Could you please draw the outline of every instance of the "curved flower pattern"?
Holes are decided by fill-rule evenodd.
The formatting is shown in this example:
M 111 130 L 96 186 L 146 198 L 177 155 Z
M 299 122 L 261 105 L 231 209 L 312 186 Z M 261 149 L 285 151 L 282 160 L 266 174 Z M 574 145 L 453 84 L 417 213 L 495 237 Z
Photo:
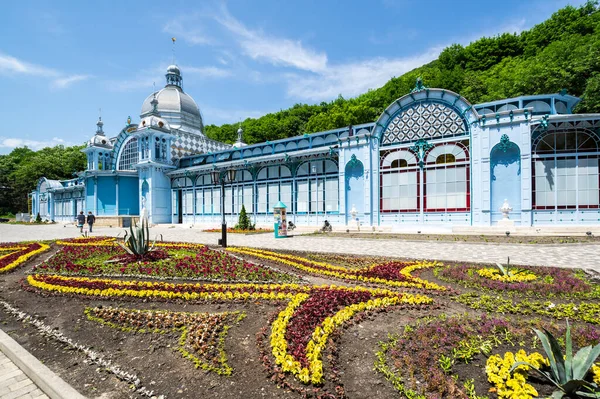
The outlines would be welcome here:
M 161 243 L 157 244 L 158 249 L 150 253 L 145 261 L 139 261 L 134 257 L 129 255 L 120 247 L 107 241 L 108 245 L 65 245 L 52 257 L 35 268 L 34 273 L 50 273 L 64 275 L 97 276 L 117 276 L 161 278 L 162 279 L 179 277 L 188 279 L 238 282 L 242 281 L 263 282 L 295 282 L 300 280 L 295 276 L 263 266 L 251 263 L 224 252 L 212 250 L 203 245 L 197 244 L 171 243 Z
M 321 384 L 323 379 L 323 368 L 321 356 L 329 336 L 335 329 L 350 319 L 358 312 L 401 304 L 416 306 L 433 303 L 430 297 L 422 295 L 405 294 L 383 289 L 353 288 L 330 285 L 318 286 L 306 286 L 294 284 L 177 284 L 160 282 L 132 281 L 44 275 L 30 275 L 27 279 L 29 284 L 35 288 L 59 293 L 103 297 L 128 297 L 220 301 L 236 300 L 240 301 L 257 300 L 288 301 L 288 305 L 279 315 L 272 326 L 271 345 L 276 362 L 282 366 L 284 371 L 294 374 L 304 383 Z
M 594 292 L 594 286 L 583 279 L 578 277 L 575 270 L 546 267 L 524 266 L 519 268 L 525 272 L 516 274 L 516 277 L 532 275 L 536 278 L 529 277 L 522 280 L 517 280 L 494 278 L 490 278 L 491 274 L 486 271 L 480 273 L 481 267 L 472 264 L 449 266 L 436 270 L 436 274 L 443 280 L 457 283 L 466 287 L 498 291 L 511 291 L 517 293 L 529 295 L 542 293 L 548 294 L 572 296 L 585 295 L 599 296 L 600 292 Z
M 89 245 L 98 246 L 111 246 L 116 245 L 116 237 L 100 236 L 96 236 L 94 237 L 78 237 L 70 239 L 64 239 L 55 241 L 57 245 L 83 246 L 91 246 Z
M 109 307 L 94 307 L 85 309 L 85 313 L 88 319 L 126 332 L 164 334 L 170 332 L 180 332 L 178 351 L 186 358 L 194 362 L 196 368 L 214 372 L 220 375 L 231 375 L 232 369 L 227 363 L 227 355 L 225 351 L 225 341 L 228 331 L 231 326 L 226 324 L 230 320 L 241 321 L 246 314 L 235 312 L 229 312 L 213 314 L 205 313 L 173 312 L 164 310 L 150 310 L 128 309 Z
M 228 251 L 236 253 L 244 254 L 275 262 L 307 272 L 319 275 L 338 278 L 343 280 L 356 282 L 380 284 L 392 287 L 407 287 L 418 288 L 442 291 L 446 291 L 446 288 L 431 282 L 412 276 L 412 272 L 424 268 L 431 268 L 442 265 L 437 262 L 420 261 L 415 263 L 399 262 L 390 262 L 359 269 L 348 268 L 340 266 L 336 266 L 326 263 L 313 261 L 298 256 L 290 255 L 244 247 L 245 248 L 229 248 Z
M 482 277 L 494 280 L 511 283 L 516 282 L 528 282 L 536 280 L 537 276 L 531 272 L 524 272 L 516 274 L 505 275 L 501 273 L 498 269 L 489 268 L 477 269 L 477 274 Z
M 5 243 L 0 245 L 0 273 L 9 271 L 13 269 L 26 261 L 30 258 L 49 249 L 48 245 L 40 243 Z

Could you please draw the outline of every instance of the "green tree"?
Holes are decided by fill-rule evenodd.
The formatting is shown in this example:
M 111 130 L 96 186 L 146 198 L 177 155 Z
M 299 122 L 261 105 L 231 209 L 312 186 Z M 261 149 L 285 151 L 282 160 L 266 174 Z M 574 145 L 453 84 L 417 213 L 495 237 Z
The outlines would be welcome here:
M 246 212 L 245 206 L 242 203 L 242 207 L 240 211 L 238 219 L 238 223 L 234 226 L 234 229 L 247 230 L 254 230 L 254 226 L 251 222 Z

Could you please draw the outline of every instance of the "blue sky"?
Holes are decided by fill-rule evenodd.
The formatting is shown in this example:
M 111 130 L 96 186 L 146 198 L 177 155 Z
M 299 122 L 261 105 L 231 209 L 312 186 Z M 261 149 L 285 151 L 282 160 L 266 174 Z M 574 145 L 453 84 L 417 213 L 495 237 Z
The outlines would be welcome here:
M 106 1 L 86 2 L 57 0 L 9 2 L 3 5 L 0 34 L 0 154 L 7 153 L 17 146 L 26 145 L 34 149 L 57 144 L 81 144 L 94 134 L 100 107 L 107 135 L 114 136 L 124 126 L 129 115 L 137 122 L 143 100 L 152 92 L 154 81 L 158 89 L 165 84 L 164 72 L 172 59 L 171 37 L 176 37 L 175 60 L 182 70 L 184 89 L 198 102 L 206 124 L 230 123 L 287 108 L 296 103 L 317 103 L 331 100 L 338 96 L 353 97 L 434 59 L 444 47 L 453 43 L 467 44 L 480 37 L 506 32 L 520 32 L 546 19 L 565 4 L 580 5 L 584 0 L 523 0 L 485 1 L 410 0 L 334 1 L 328 0 L 286 1 Z

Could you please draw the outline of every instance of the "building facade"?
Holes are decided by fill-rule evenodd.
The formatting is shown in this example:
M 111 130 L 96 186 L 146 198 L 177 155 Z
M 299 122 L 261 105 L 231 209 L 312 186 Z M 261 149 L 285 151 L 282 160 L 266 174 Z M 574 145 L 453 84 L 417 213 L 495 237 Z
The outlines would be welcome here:
M 500 208 L 508 204 L 511 224 L 522 226 L 600 225 L 600 114 L 573 114 L 572 109 L 580 100 L 564 93 L 520 97 L 474 105 L 458 94 L 447 90 L 425 87 L 419 79 L 412 92 L 392 102 L 376 122 L 246 146 L 239 128 L 237 142 L 232 146 L 205 138 L 201 114 L 195 102 L 183 89 L 181 71 L 173 65 L 166 70 L 167 86 L 145 98 L 138 125 L 128 122 L 116 137 L 106 138 L 99 120 L 96 132 L 84 150 L 88 160 L 87 169 L 69 181 L 53 181 L 42 178 L 32 196 L 33 212 L 53 221 L 71 221 L 80 210 L 89 211 L 117 226 L 145 209 L 152 223 L 218 225 L 223 211 L 229 223 L 236 223 L 242 204 L 257 225 L 272 224 L 274 206 L 279 200 L 287 205 L 288 219 L 297 225 L 321 226 L 325 219 L 334 225 L 356 225 L 356 218 L 362 226 L 497 226 L 503 218 Z M 220 182 L 213 182 L 212 171 L 219 171 L 225 185 L 223 202 Z M 234 170 L 234 181 L 228 178 Z

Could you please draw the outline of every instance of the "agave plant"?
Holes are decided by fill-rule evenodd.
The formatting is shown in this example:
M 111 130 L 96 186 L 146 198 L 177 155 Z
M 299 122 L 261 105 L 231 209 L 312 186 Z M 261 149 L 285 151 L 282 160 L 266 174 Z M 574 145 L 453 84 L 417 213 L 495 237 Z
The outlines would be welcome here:
M 507 257 L 507 263 L 505 268 L 501 263 L 496 262 L 496 264 L 502 276 L 508 277 L 512 277 L 524 272 L 526 271 L 522 269 L 516 269 L 513 267 L 511 271 L 510 261 L 510 257 Z
M 574 356 L 573 354 L 570 327 L 567 319 L 567 325 L 565 343 L 565 354 L 563 355 L 562 350 L 556 338 L 549 332 L 545 328 L 543 333 L 537 329 L 533 329 L 538 337 L 549 360 L 550 366 L 550 371 L 543 371 L 526 362 L 517 362 L 511 367 L 510 372 L 523 364 L 535 370 L 544 378 L 556 386 L 558 390 L 554 391 L 551 397 L 553 399 L 558 399 L 566 397 L 571 398 L 600 398 L 600 391 L 598 385 L 585 379 L 594 363 L 600 354 L 600 344 L 592 347 L 591 345 L 580 349 Z
M 154 250 L 155 246 L 156 240 L 150 246 L 149 230 L 148 223 L 145 219 L 142 219 L 141 224 L 136 226 L 134 231 L 133 226 L 130 226 L 130 235 L 126 231 L 124 238 L 124 243 L 118 242 L 119 245 L 129 254 L 141 257 Z

